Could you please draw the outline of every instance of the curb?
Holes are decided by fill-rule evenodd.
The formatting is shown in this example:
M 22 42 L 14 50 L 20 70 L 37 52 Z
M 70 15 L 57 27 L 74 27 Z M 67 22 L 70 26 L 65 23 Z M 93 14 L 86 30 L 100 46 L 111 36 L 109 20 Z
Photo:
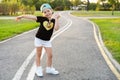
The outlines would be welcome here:
M 94 30 L 94 35 L 97 43 L 102 55 L 104 58 L 108 66 L 117 78 L 119 80 L 120 80 L 120 66 L 118 62 L 114 59 L 109 51 L 104 44 L 102 39 L 100 31 L 97 24 L 93 23 L 92 21 L 88 20 L 93 26 Z M 96 30 L 96 28 L 97 28 L 97 29 Z
M 37 29 L 39 28 L 34 28 L 34 29 L 27 31 L 24 32 L 14 36 L 9 38 L 2 41 L 0 41 L 0 45 L 1 44 L 10 40 L 23 35 L 36 30 Z
M 97 30 L 96 31 L 97 35 L 98 33 L 98 38 L 101 45 L 103 49 L 107 55 L 114 66 L 118 71 L 120 74 L 120 65 L 112 56 L 110 51 L 109 53 L 109 51 L 105 45 L 102 38 L 100 31 L 100 30 L 97 24 L 93 23 L 95 26 Z

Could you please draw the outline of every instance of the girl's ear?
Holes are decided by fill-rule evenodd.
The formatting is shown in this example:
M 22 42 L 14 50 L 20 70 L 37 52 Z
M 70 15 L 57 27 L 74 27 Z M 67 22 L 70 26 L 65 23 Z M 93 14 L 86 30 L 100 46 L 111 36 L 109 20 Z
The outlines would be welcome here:
M 52 10 L 51 8 L 52 14 L 54 14 L 53 8 Z
M 51 13 L 54 14 L 54 12 Z

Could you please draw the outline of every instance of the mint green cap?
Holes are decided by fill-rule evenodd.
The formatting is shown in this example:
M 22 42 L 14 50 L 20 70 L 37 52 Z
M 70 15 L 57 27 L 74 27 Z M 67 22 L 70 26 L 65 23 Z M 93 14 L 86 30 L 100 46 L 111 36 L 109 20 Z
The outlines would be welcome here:
M 52 9 L 52 7 L 47 3 L 43 3 L 45 4 L 42 4 L 40 8 L 41 12 L 43 12 L 43 10 L 48 9 Z

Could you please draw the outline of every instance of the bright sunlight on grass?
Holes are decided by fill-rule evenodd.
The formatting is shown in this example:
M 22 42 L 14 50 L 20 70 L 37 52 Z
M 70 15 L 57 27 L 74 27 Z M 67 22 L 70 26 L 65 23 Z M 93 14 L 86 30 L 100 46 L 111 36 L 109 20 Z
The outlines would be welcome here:
M 39 26 L 38 25 L 35 21 L 29 20 L 22 20 L 18 22 L 16 22 L 16 21 L 11 19 L 9 20 L 4 20 L 0 19 L 0 41 L 3 40 L 5 40 L 6 39 L 14 36 L 21 33 L 35 28 Z
M 120 16 L 120 11 L 114 11 L 114 15 L 112 15 L 112 12 L 110 11 L 77 11 L 70 13 L 74 15 L 81 17 L 79 16 L 84 17 L 94 17 L 94 16 L 98 17 L 103 16 L 101 17 L 106 16 L 104 17 L 110 16 Z
M 103 38 L 104 43 L 112 54 L 115 59 L 120 63 L 120 18 L 116 19 L 92 19 L 92 21 L 96 23 L 99 27 Z

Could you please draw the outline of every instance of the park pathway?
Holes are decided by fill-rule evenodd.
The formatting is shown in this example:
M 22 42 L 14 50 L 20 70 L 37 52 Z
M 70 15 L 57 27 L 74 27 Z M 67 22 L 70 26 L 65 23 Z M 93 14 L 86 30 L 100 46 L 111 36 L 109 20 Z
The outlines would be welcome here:
M 117 80 L 116 76 L 115 76 L 106 63 L 99 49 L 94 37 L 93 29 L 93 25 L 86 20 L 82 18 L 76 18 L 72 16 L 69 15 L 68 12 L 63 12 L 60 14 L 64 17 L 61 17 L 60 22 L 61 29 L 58 33 L 61 31 L 66 30 L 60 34 L 55 38 L 52 40 L 53 48 L 53 66 L 61 73 L 58 75 L 49 75 L 44 72 L 44 77 L 42 78 L 37 77 L 34 73 L 33 75 L 33 79 L 30 80 Z M 13 80 L 13 79 L 20 68 L 23 63 L 29 55 L 33 52 L 34 48 L 33 41 L 34 41 L 34 37 L 36 30 L 33 30 L 13 38 L 7 41 L 0 43 L 0 80 Z M 33 66 L 35 57 L 34 55 L 29 61 L 29 64 L 25 67 L 25 69 L 20 77 L 20 75 L 16 76 L 21 78 L 17 79 L 14 79 L 15 80 L 27 80 L 28 78 L 28 74 L 30 74 L 31 68 Z M 42 63 L 44 70 L 45 68 L 45 62 L 46 56 L 44 55 L 42 59 Z M 62 30 L 62 27 L 69 27 L 67 28 L 63 28 Z M 53 35 L 57 35 L 57 32 L 56 34 Z

